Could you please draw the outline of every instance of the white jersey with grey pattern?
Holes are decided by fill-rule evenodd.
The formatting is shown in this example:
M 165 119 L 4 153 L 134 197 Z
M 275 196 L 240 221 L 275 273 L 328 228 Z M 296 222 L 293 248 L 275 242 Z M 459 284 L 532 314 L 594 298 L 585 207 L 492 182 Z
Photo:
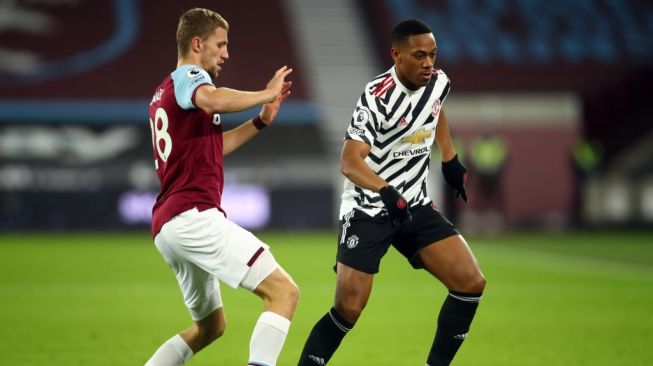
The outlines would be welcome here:
M 427 85 L 417 90 L 409 90 L 399 82 L 394 66 L 387 71 L 375 77 L 366 85 L 365 90 L 358 101 L 344 139 L 360 141 L 370 145 L 370 153 L 364 160 L 372 170 L 391 185 L 395 186 L 412 207 L 431 203 L 427 194 L 426 181 L 429 169 L 430 157 L 441 107 L 450 89 L 450 81 L 442 70 L 434 68 L 432 77 Z M 371 216 L 387 214 L 379 194 L 356 185 L 345 177 L 339 217 L 343 218 L 354 210 L 359 210 Z

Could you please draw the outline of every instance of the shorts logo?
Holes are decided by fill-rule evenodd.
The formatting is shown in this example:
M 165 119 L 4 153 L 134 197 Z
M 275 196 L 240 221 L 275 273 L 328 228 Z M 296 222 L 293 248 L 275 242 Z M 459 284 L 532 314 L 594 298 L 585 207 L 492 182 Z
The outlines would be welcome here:
M 432 109 L 432 113 L 431 113 L 433 117 L 437 117 L 440 112 L 441 107 L 441 103 L 439 99 L 436 99 L 433 105 Z
M 366 109 L 368 108 L 361 107 L 357 113 L 354 119 L 354 125 L 359 126 L 364 126 L 367 122 L 369 119 L 370 112 Z
M 407 118 L 401 118 L 401 119 L 398 124 L 398 127 L 402 128 L 407 126 L 408 124 L 407 120 L 405 119 Z
M 357 235 L 352 235 L 347 238 L 346 243 L 347 248 L 352 249 L 356 247 L 358 245 L 359 239 Z
M 221 123 L 221 119 L 220 114 L 214 114 L 212 123 L 215 125 L 220 125 Z

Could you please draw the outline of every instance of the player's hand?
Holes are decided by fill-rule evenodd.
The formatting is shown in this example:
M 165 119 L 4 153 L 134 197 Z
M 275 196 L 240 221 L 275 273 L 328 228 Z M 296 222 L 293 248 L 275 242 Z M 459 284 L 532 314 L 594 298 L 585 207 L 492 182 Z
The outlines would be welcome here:
M 442 162 L 442 172 L 446 182 L 456 191 L 456 198 L 461 196 L 464 201 L 468 203 L 468 197 L 466 193 L 465 184 L 467 177 L 467 168 L 462 164 L 458 158 L 458 155 L 455 155 L 454 158 L 447 162 Z
M 275 72 L 274 76 L 269 81 L 266 86 L 266 90 L 270 91 L 274 97 L 268 102 L 273 102 L 278 99 L 280 99 L 283 95 L 283 91 L 285 83 L 285 77 L 291 73 L 293 69 L 286 67 L 288 66 L 283 66 Z
M 270 125 L 274 120 L 280 108 L 282 102 L 289 96 L 291 92 L 292 82 L 287 80 L 283 85 L 280 96 L 273 101 L 269 103 L 264 104 L 260 113 L 261 120 L 267 125 Z
M 379 193 L 384 204 L 388 212 L 388 215 L 393 225 L 399 225 L 405 222 L 408 222 L 412 220 L 412 216 L 408 208 L 408 204 L 406 200 L 397 190 L 394 186 L 388 185 L 379 190 Z

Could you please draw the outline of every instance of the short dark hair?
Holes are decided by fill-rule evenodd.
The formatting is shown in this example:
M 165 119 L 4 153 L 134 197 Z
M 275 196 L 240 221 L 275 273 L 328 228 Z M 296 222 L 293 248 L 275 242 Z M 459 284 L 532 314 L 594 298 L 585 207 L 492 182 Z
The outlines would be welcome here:
M 431 28 L 424 22 L 418 19 L 410 19 L 399 22 L 393 29 L 392 32 L 392 46 L 398 46 L 402 44 L 406 41 L 408 37 L 412 35 L 416 35 L 428 33 L 432 33 Z
M 226 20 L 219 14 L 211 10 L 202 8 L 194 8 L 182 14 L 179 20 L 177 32 L 177 36 L 178 52 L 180 57 L 185 56 L 189 51 L 192 38 L 198 35 L 203 41 L 207 38 L 214 32 L 217 27 L 221 27 L 228 31 L 229 26 Z

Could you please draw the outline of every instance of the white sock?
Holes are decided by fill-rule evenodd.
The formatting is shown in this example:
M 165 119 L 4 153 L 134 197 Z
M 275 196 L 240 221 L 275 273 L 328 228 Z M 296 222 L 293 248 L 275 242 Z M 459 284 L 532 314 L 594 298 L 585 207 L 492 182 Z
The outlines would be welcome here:
M 144 366 L 182 366 L 194 355 L 191 349 L 181 336 L 178 334 L 168 340 L 162 345 L 157 350 Z
M 282 316 L 272 312 L 267 311 L 262 313 L 257 322 L 253 332 L 250 344 L 250 351 L 249 364 L 259 366 L 275 366 L 284 343 L 290 326 L 290 321 Z

